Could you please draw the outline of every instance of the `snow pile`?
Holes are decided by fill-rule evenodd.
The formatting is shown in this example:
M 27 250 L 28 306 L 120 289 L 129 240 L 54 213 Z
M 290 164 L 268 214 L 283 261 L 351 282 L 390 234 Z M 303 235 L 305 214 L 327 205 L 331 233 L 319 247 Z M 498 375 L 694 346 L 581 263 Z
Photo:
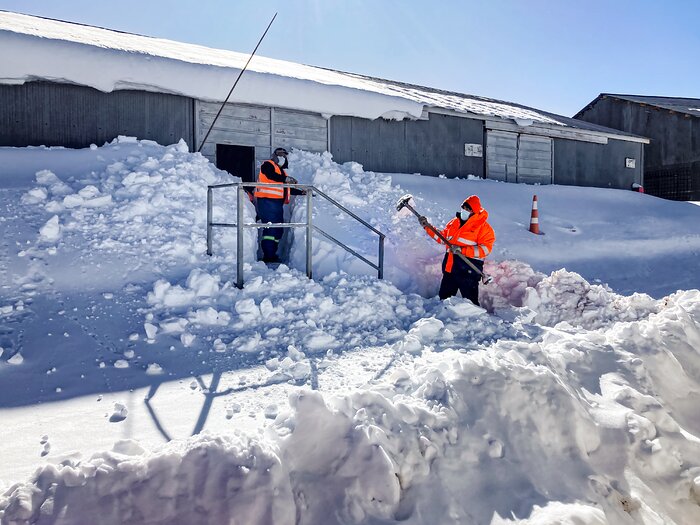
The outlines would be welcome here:
M 544 326 L 553 326 L 561 322 L 571 322 L 576 326 L 594 329 L 619 321 L 631 321 L 647 317 L 659 310 L 658 302 L 645 294 L 634 294 L 628 297 L 617 295 L 608 287 L 600 285 L 592 285 L 577 274 L 560 270 L 543 279 L 533 287 L 526 288 L 522 304 L 538 313 L 533 321 Z
M 353 277 L 343 274 L 333 274 L 318 282 L 310 281 L 302 274 L 283 265 L 271 273 L 260 263 L 249 268 L 248 281 L 241 291 L 228 282 L 218 290 L 215 285 L 206 293 L 198 292 L 194 281 L 216 283 L 220 277 L 193 270 L 184 286 L 160 280 L 155 283 L 153 291 L 148 293 L 149 308 L 144 310 L 150 329 L 149 340 L 159 334 L 176 344 L 186 338 L 190 341 L 214 341 L 212 346 L 217 352 L 248 353 L 277 356 L 291 346 L 304 353 L 315 354 L 369 344 L 386 344 L 400 339 L 406 327 L 425 314 L 424 299 L 415 295 L 405 295 L 388 282 L 365 277 Z
M 282 471 L 277 457 L 268 447 L 239 435 L 213 437 L 200 436 L 187 442 L 173 442 L 156 453 L 147 453 L 134 441 L 119 441 L 112 451 L 95 455 L 88 461 L 66 460 L 57 465 L 48 465 L 36 472 L 37 487 L 45 487 L 45 491 L 38 492 L 29 486 L 16 485 L 7 491 L 14 494 L 11 504 L 0 511 L 2 522 L 28 523 L 37 521 L 71 523 L 230 523 L 233 519 L 248 523 L 294 524 L 294 506 L 288 480 Z
M 36 149 L 37 157 L 75 159 L 67 175 L 58 161 L 33 170 L 31 187 L 0 191 L 7 214 L 2 221 L 0 328 L 0 440 L 3 444 L 2 478 L 15 482 L 0 489 L 0 523 L 366 523 L 585 524 L 665 523 L 681 525 L 700 523 L 700 290 L 682 290 L 657 300 L 644 294 L 620 295 L 604 282 L 619 275 L 620 245 L 629 233 L 620 217 L 658 209 L 663 221 L 638 221 L 639 236 L 661 235 L 677 246 L 674 262 L 650 255 L 641 266 L 656 271 L 663 262 L 691 268 L 695 258 L 697 208 L 629 193 L 587 189 L 541 188 L 549 207 L 544 236 L 532 236 L 519 221 L 521 204 L 529 204 L 531 188 L 490 182 L 367 173 L 357 164 L 336 165 L 330 156 L 293 152 L 291 174 L 313 184 L 385 233 L 386 281 L 321 237 L 314 237 L 314 281 L 304 276 L 304 236 L 289 236 L 290 261 L 273 270 L 254 260 L 255 234 L 246 237 L 245 288 L 235 288 L 235 231 L 215 231 L 214 258 L 204 255 L 206 184 L 231 181 L 199 155 L 187 153 L 183 144 L 164 147 L 123 138 L 102 148 L 79 152 Z M 482 309 L 459 297 L 441 301 L 434 297 L 444 251 L 421 231 L 414 217 L 396 212 L 395 201 L 406 192 L 414 194 L 416 206 L 438 226 L 450 219 L 464 194 L 477 193 L 491 213 L 498 240 L 487 270 L 495 279 L 481 289 Z M 320 199 L 314 199 L 314 223 L 368 257 L 377 252 L 376 236 Z M 215 194 L 215 221 L 234 222 L 234 194 Z M 695 272 L 673 273 L 689 289 L 698 282 Z M 595 255 L 571 249 L 575 240 L 599 247 Z M 305 207 L 292 203 L 292 220 L 303 222 Z M 86 285 L 88 267 L 100 282 Z M 246 203 L 246 220 L 253 221 L 253 209 Z M 577 208 L 583 194 L 593 204 Z M 589 279 L 573 267 L 602 278 Z M 42 461 L 32 476 L 26 468 Z
M 62 181 L 48 169 L 36 173 L 36 185 L 22 196 L 23 204 L 40 206 L 53 215 L 40 230 L 40 242 L 57 244 L 64 235 L 79 236 L 91 249 L 126 257 L 142 257 L 156 262 L 179 260 L 191 262 L 194 255 L 206 251 L 206 197 L 207 185 L 233 182 L 231 177 L 213 168 L 203 156 L 189 153 L 184 141 L 166 148 L 149 141 L 140 141 L 127 137 L 120 137 L 104 147 L 106 155 L 130 145 L 137 150 L 121 160 L 108 164 L 104 170 Z M 233 222 L 235 215 L 235 196 L 233 191 L 220 190 L 215 194 L 214 221 Z M 235 235 L 229 232 L 217 236 L 217 252 L 235 256 Z M 246 233 L 246 260 L 254 260 L 256 251 L 255 232 L 249 229 Z M 252 221 L 255 213 L 252 204 L 247 203 L 244 213 L 245 220 Z
M 103 524 L 137 519 L 154 523 L 187 523 L 197 518 L 225 522 L 235 517 L 248 523 L 285 523 L 301 513 L 305 523 L 361 523 L 371 519 L 420 523 L 637 523 L 641 522 L 692 523 L 699 519 L 700 447 L 690 433 L 700 430 L 696 407 L 700 390 L 700 377 L 688 374 L 700 368 L 700 356 L 694 348 L 676 344 L 679 336 L 700 342 L 700 291 L 675 295 L 660 313 L 632 323 L 618 323 L 610 333 L 554 331 L 539 341 L 499 341 L 485 349 L 469 352 L 425 350 L 421 357 L 394 367 L 365 390 L 334 396 L 304 390 L 291 395 L 289 408 L 280 410 L 262 441 L 233 436 L 202 436 L 172 443 L 152 453 L 134 445 L 117 444 L 117 451 L 39 468 L 32 482 L 11 486 L 0 500 L 2 519 L 21 522 L 60 514 L 69 523 L 103 517 Z M 423 342 L 437 347 L 443 335 L 437 326 L 420 330 Z

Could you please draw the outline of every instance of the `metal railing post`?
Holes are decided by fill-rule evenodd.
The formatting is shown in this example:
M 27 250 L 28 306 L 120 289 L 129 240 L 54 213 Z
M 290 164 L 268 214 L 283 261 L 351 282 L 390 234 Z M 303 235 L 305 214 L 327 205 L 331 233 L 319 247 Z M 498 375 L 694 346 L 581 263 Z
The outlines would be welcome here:
M 312 212 L 313 212 L 312 205 L 313 190 L 309 187 L 306 191 L 307 218 L 306 237 L 306 273 L 308 278 L 312 280 L 312 241 L 313 235 Z
M 379 244 L 378 265 L 379 266 L 378 273 L 378 278 L 383 280 L 383 276 L 384 248 L 384 244 L 385 236 L 380 234 L 379 240 Z
M 212 219 L 213 209 L 212 192 L 212 188 L 208 186 L 207 193 L 207 255 L 211 256 L 213 254 L 212 249 Z
M 299 228 L 304 227 L 306 231 L 306 273 L 309 279 L 313 278 L 313 235 L 315 231 L 374 269 L 378 271 L 378 279 L 384 279 L 385 242 L 386 236 L 369 223 L 358 216 L 314 186 L 297 184 L 279 184 L 283 187 L 298 187 L 306 190 L 306 208 L 307 217 L 306 222 L 295 223 L 244 224 L 245 187 L 255 185 L 246 183 L 228 183 L 207 186 L 207 255 L 213 255 L 213 227 L 220 227 L 237 228 L 237 265 L 236 286 L 242 290 L 244 283 L 244 229 L 249 228 L 264 228 L 269 227 L 292 228 Z M 345 244 L 339 241 L 314 224 L 313 217 L 313 199 L 315 193 L 345 213 L 358 221 L 379 236 L 378 259 L 376 264 Z M 213 189 L 233 187 L 237 189 L 236 202 L 237 200 L 237 223 L 219 223 L 213 221 Z
M 237 279 L 236 284 L 237 288 L 242 289 L 243 287 L 243 240 L 244 242 L 243 233 L 243 219 L 244 221 L 243 212 L 243 195 L 244 191 L 242 185 L 238 185 L 237 188 Z

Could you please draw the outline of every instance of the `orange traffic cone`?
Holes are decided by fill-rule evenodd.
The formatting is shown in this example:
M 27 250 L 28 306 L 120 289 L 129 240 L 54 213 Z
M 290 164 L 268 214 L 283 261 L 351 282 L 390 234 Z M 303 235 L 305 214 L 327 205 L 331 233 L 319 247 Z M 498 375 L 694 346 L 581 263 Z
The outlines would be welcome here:
M 540 234 L 539 227 L 538 204 L 537 196 L 534 194 L 533 199 L 531 215 L 529 231 L 535 234 Z

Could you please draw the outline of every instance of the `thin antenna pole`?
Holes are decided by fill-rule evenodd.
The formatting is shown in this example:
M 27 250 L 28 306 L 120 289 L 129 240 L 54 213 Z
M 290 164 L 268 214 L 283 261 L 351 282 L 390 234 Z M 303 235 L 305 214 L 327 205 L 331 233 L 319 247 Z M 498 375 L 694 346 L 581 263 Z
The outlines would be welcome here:
M 240 72 L 225 100 L 222 104 L 211 125 L 200 145 L 196 152 L 201 152 L 202 148 L 205 143 L 215 124 L 239 81 L 242 75 L 247 68 L 261 43 L 265 37 L 276 17 L 278 13 L 275 13 L 252 53 L 249 58 L 244 67 Z

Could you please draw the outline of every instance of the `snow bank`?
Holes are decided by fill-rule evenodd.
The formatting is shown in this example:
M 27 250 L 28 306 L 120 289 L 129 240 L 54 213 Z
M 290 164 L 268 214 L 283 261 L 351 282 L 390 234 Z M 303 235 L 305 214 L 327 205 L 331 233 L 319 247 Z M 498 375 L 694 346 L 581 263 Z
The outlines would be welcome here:
M 35 382 L 52 393 L 92 394 L 82 373 L 105 374 L 104 392 L 121 391 L 102 408 L 99 423 L 70 415 L 39 442 L 35 411 L 53 403 L 31 404 L 4 412 L 22 423 L 3 434 L 6 451 L 37 434 L 31 461 L 47 461 L 29 478 L 0 489 L 0 523 L 359 523 L 592 524 L 661 523 L 689 525 L 700 521 L 700 290 L 680 290 L 659 300 L 643 294 L 623 295 L 564 266 L 578 262 L 566 241 L 573 235 L 607 251 L 608 275 L 617 276 L 619 247 L 611 248 L 620 216 L 660 207 L 670 227 L 664 231 L 680 265 L 692 265 L 695 239 L 682 219 L 697 217 L 697 207 L 604 190 L 554 188 L 548 197 L 556 215 L 569 206 L 572 223 L 543 224 L 546 236 L 531 236 L 517 218 L 530 188 L 471 180 L 456 181 L 367 173 L 357 164 L 336 165 L 328 154 L 292 153 L 292 174 L 315 185 L 386 233 L 386 281 L 321 239 L 314 238 L 314 281 L 303 275 L 303 241 L 290 237 L 290 263 L 273 270 L 254 260 L 255 236 L 246 237 L 245 288 L 233 287 L 235 243 L 226 231 L 216 233 L 215 257 L 204 256 L 206 185 L 231 180 L 181 144 L 166 147 L 124 138 L 90 153 L 105 157 L 102 167 L 64 175 L 49 163 L 37 174 L 20 207 L 17 190 L 7 190 L 8 217 L 0 225 L 7 234 L 2 269 L 9 276 L 0 308 L 0 386 L 15 397 Z M 498 241 L 487 270 L 495 279 L 481 290 L 483 309 L 459 297 L 440 302 L 434 297 L 443 250 L 420 231 L 414 217 L 397 214 L 394 202 L 408 190 L 435 224 L 445 223 L 466 192 L 478 193 L 493 216 Z M 181 382 L 191 405 L 225 399 L 209 416 L 231 426 L 157 447 L 122 440 L 109 452 L 90 454 L 60 448 L 79 424 L 91 438 L 106 426 L 142 439 L 141 404 L 127 401 L 132 386 L 156 389 L 170 377 Z M 370 257 L 376 247 L 376 238 L 319 199 L 313 222 Z M 77 254 L 91 259 L 113 286 L 91 291 L 71 272 L 63 294 L 55 281 Z M 106 267 L 130 257 L 150 267 L 137 284 L 131 272 L 117 276 Z M 233 221 L 233 195 L 215 195 L 215 221 Z M 238 396 L 248 389 L 247 411 L 265 422 L 246 432 Z M 202 365 L 221 374 L 221 383 L 198 381 Z M 535 263 L 543 257 L 561 262 L 551 274 Z M 581 194 L 593 202 L 588 212 L 570 205 Z M 185 404 L 169 408 L 186 423 Z M 293 220 L 303 220 L 304 208 L 293 204 Z M 32 236 L 22 238 L 14 224 L 26 225 Z M 596 227 L 601 214 L 611 223 L 607 231 Z M 698 276 L 687 274 L 682 287 L 692 288 Z M 11 432 L 27 424 L 20 441 Z M 228 382 L 223 372 L 244 372 Z M 253 209 L 246 204 L 246 220 L 253 220 Z M 650 229 L 666 223 L 649 219 Z
M 58 243 L 63 235 L 79 236 L 90 249 L 105 254 L 118 254 L 120 258 L 137 257 L 152 261 L 193 261 L 195 256 L 206 251 L 206 209 L 207 185 L 233 182 L 231 176 L 214 168 L 203 156 L 189 153 L 184 141 L 166 148 L 149 141 L 141 141 L 128 137 L 120 137 L 100 150 L 106 158 L 125 147 L 131 148 L 125 158 L 107 164 L 104 169 L 61 180 L 51 171 L 43 170 L 36 173 L 36 186 L 24 193 L 22 202 L 30 206 L 39 206 L 53 215 L 40 230 L 39 240 L 45 243 Z M 214 194 L 214 220 L 218 222 L 235 222 L 235 194 L 224 189 Z M 215 247 L 218 255 L 235 259 L 235 232 L 216 230 Z M 245 233 L 246 261 L 254 260 L 257 249 L 255 232 L 248 229 Z M 247 203 L 243 215 L 248 222 L 254 220 L 255 212 L 252 204 Z
M 130 443 L 118 443 L 115 451 L 40 468 L 30 482 L 13 485 L 0 498 L 0 517 L 16 524 L 61 515 L 64 523 L 98 520 L 102 523 L 121 523 L 136 519 L 153 523 L 188 523 L 202 518 L 221 523 L 234 519 L 247 523 L 291 523 L 300 515 L 304 523 L 360 523 L 375 520 L 433 523 L 667 523 L 690 524 L 700 519 L 697 495 L 700 472 L 700 445 L 690 433 L 700 431 L 696 402 L 700 392 L 700 357 L 695 346 L 677 344 L 678 339 L 700 342 L 700 292 L 695 291 L 676 294 L 656 313 L 643 320 L 616 324 L 610 333 L 552 331 L 539 341 L 502 340 L 478 351 L 424 351 L 420 358 L 395 366 L 365 389 L 336 397 L 302 389 L 291 396 L 289 407 L 280 411 L 263 439 L 254 441 L 243 436 L 198 436 L 149 453 Z M 421 329 L 422 342 L 438 348 L 444 333 L 439 329 Z

